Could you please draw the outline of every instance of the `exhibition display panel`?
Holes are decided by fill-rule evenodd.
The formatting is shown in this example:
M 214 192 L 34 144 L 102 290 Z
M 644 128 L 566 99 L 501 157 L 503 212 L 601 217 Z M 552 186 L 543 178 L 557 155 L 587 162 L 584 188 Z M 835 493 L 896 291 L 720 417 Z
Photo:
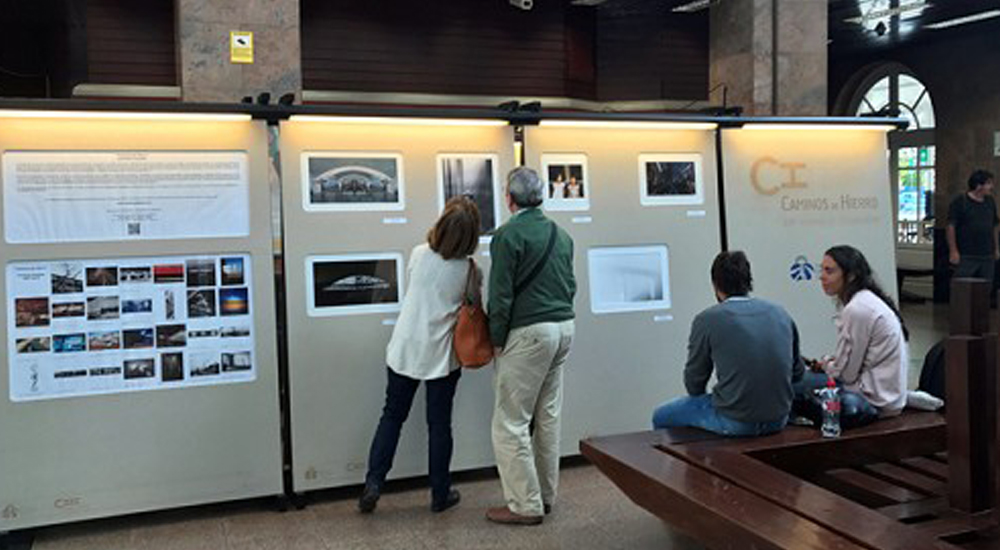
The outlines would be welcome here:
M 561 450 L 564 456 L 578 453 L 578 440 L 589 436 L 649 429 L 652 410 L 663 401 L 684 394 L 683 377 L 690 322 L 699 311 L 715 303 L 709 273 L 712 260 L 721 249 L 714 124 L 622 124 L 596 123 L 592 128 L 582 121 L 568 128 L 543 120 L 540 126 L 525 128 L 525 164 L 540 171 L 547 184 L 546 213 L 572 235 L 575 244 L 576 304 L 576 332 L 564 377 Z M 572 184 L 582 190 L 570 193 Z
M 6 372 L 0 379 L 0 531 L 196 504 L 282 494 L 282 471 L 273 256 L 266 124 L 244 115 L 69 113 L 0 113 L 4 238 L 0 241 L 7 312 L 0 320 L 7 341 L 0 352 Z
M 752 124 L 740 129 L 722 129 L 726 214 L 729 248 L 745 250 L 753 267 L 755 295 L 782 304 L 796 320 L 802 343 L 802 351 L 808 358 L 835 353 L 836 333 L 832 318 L 835 312 L 834 300 L 824 294 L 819 283 L 820 266 L 825 250 L 835 245 L 848 244 L 863 252 L 884 290 L 896 300 L 893 206 L 890 191 L 887 157 L 887 126 L 788 126 Z
M 488 234 L 509 215 L 501 206 L 502 176 L 514 166 L 513 130 L 504 121 L 408 120 L 340 120 L 335 117 L 293 118 L 281 124 L 282 193 L 286 278 L 290 416 L 294 491 L 298 492 L 363 482 L 368 452 L 383 405 L 386 385 L 386 347 L 407 288 L 405 268 L 413 247 L 426 241 L 426 235 L 449 197 L 469 194 L 480 208 L 484 233 L 475 259 L 488 275 Z M 493 465 L 490 429 L 493 398 L 491 368 L 463 372 L 455 400 L 453 427 L 456 444 L 452 464 L 458 470 Z M 420 390 L 402 433 L 391 476 L 403 477 L 427 474 L 427 453 L 424 390 Z

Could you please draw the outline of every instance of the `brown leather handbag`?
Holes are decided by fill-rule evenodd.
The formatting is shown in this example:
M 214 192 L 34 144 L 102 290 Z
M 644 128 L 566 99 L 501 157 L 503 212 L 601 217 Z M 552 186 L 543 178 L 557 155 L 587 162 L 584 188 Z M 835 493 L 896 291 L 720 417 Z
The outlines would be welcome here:
M 462 366 L 468 368 L 479 368 L 488 364 L 493 358 L 493 347 L 490 337 L 488 319 L 482 307 L 482 302 L 476 279 L 476 263 L 470 256 L 469 261 L 469 268 L 462 303 L 458 310 L 453 339 L 453 348 L 457 359 Z

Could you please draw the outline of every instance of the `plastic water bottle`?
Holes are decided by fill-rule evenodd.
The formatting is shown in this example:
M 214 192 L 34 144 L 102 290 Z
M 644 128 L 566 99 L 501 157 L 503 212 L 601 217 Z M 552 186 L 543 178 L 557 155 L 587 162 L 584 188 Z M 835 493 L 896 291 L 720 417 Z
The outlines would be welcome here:
M 819 391 L 822 408 L 822 420 L 821 433 L 824 438 L 835 438 L 841 435 L 840 417 L 841 405 L 839 391 L 833 378 L 828 376 L 827 387 Z

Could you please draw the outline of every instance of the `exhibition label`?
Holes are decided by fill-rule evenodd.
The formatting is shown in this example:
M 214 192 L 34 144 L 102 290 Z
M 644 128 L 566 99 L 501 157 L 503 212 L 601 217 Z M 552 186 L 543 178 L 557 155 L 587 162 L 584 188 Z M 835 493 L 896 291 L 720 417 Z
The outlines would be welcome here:
M 18 151 L 3 153 L 5 239 L 10 244 L 158 239 L 243 237 L 249 236 L 249 183 L 247 154 L 241 151 L 209 152 L 58 152 Z

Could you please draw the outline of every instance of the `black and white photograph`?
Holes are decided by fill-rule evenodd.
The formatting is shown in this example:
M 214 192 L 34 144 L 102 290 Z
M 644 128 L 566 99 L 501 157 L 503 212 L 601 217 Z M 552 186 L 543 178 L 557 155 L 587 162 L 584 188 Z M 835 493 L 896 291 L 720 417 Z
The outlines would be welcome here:
M 92 296 L 87 298 L 87 319 L 95 321 L 117 319 L 119 318 L 119 296 Z
M 591 307 L 594 314 L 670 308 L 668 251 L 666 246 L 650 246 L 591 248 L 588 253 Z
M 63 318 L 82 317 L 86 316 L 86 304 L 83 302 L 61 302 L 52 304 L 52 318 Z
M 221 286 L 236 286 L 243 285 L 245 280 L 244 273 L 244 259 L 240 257 L 224 257 L 220 259 L 221 269 Z
M 88 351 L 94 351 L 117 350 L 121 348 L 120 332 L 116 330 L 111 331 L 102 331 L 89 333 L 88 338 Z
M 141 359 L 124 360 L 123 365 L 125 379 L 132 379 L 153 378 L 155 375 L 155 363 L 153 358 Z
M 118 268 L 115 266 L 106 266 L 104 267 L 90 267 L 86 268 L 86 283 L 87 287 L 118 286 Z
M 186 261 L 187 287 L 216 286 L 216 260 L 214 259 L 191 259 Z
M 302 170 L 305 179 L 303 193 L 304 207 L 307 211 L 380 210 L 404 210 L 404 193 L 402 156 L 391 153 L 375 153 L 345 152 L 341 153 L 303 153 L 302 158 L 303 165 Z
M 166 320 L 174 320 L 176 316 L 176 305 L 175 292 L 172 290 L 166 290 L 163 292 L 164 302 L 164 314 Z
M 121 284 L 132 283 L 149 283 L 153 281 L 152 271 L 151 267 L 119 267 L 119 279 Z
M 219 353 L 200 352 L 202 353 L 193 353 L 189 355 L 189 367 L 191 377 L 196 377 L 213 375 L 217 375 L 221 373 Z
M 212 317 L 216 315 L 216 296 L 215 289 L 208 289 L 204 290 L 189 290 L 187 295 L 188 318 L 208 317 Z
M 121 312 L 123 315 L 130 314 L 145 314 L 152 313 L 153 300 L 150 298 L 124 299 L 121 300 Z
M 703 187 L 701 179 L 701 154 L 646 154 L 639 157 L 641 204 L 646 206 L 657 205 L 682 205 L 701 204 L 703 200 Z
M 220 336 L 220 329 L 196 329 L 194 330 L 188 330 L 188 339 L 211 338 L 216 338 Z
M 121 375 L 123 370 L 121 366 L 107 366 L 103 367 L 94 367 L 89 369 L 89 376 L 94 377 L 112 376 L 116 376 Z
M 161 380 L 167 382 L 182 381 L 184 377 L 183 353 L 164 353 L 160 355 L 161 365 Z
M 224 326 L 219 331 L 218 336 L 225 338 L 237 338 L 250 336 L 250 326 Z
M 78 293 L 83 291 L 84 287 L 84 271 L 83 264 L 78 262 L 61 262 L 51 265 L 51 288 L 53 294 L 57 294 Z
M 546 210 L 561 211 L 584 211 L 590 209 L 590 183 L 587 174 L 587 156 L 582 154 L 543 154 L 541 158 L 542 170 L 541 175 L 544 179 L 545 187 L 545 195 L 543 205 Z
M 156 328 L 156 340 L 157 348 L 172 347 L 182 347 L 186 345 L 186 326 L 183 324 L 177 324 L 173 325 L 158 325 Z
M 28 353 L 47 352 L 51 350 L 51 342 L 50 337 L 47 336 L 43 337 L 36 337 L 16 338 L 16 347 L 17 353 Z
M 307 257 L 307 285 L 309 314 L 315 316 L 398 311 L 401 299 L 402 277 L 402 254 L 384 254 Z
M 223 372 L 234 372 L 251 370 L 252 366 L 250 351 L 242 351 L 240 352 L 223 352 L 221 355 L 221 366 Z
M 154 333 L 154 329 L 150 328 L 141 328 L 137 329 L 125 329 L 122 331 L 123 349 L 138 349 L 151 348 L 155 345 Z
M 488 236 L 495 230 L 498 224 L 500 207 L 496 190 L 498 157 L 493 154 L 450 154 L 438 156 L 440 210 L 442 210 L 447 201 L 456 196 L 466 196 L 476 203 L 481 216 L 480 236 Z

